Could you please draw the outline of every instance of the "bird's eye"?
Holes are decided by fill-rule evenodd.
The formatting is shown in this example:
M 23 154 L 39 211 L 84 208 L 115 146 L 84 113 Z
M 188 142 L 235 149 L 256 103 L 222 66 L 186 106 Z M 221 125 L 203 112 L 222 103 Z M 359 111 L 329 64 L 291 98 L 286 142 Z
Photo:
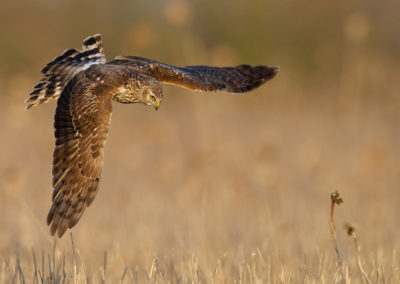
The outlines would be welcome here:
M 152 101 L 156 101 L 156 97 L 153 95 L 151 95 L 150 98 Z

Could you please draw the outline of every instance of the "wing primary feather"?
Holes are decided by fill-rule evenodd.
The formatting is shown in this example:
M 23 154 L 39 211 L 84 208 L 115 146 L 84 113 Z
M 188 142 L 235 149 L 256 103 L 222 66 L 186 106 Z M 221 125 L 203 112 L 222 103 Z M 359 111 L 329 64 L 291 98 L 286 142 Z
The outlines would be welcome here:
M 93 201 L 98 191 L 103 162 L 103 150 L 111 118 L 111 105 L 112 95 L 109 89 L 103 87 L 98 89 L 97 85 L 102 83 L 95 83 L 82 72 L 68 82 L 57 103 L 54 125 L 55 145 L 53 156 L 53 194 L 52 199 L 53 203 L 47 217 L 47 222 L 50 226 L 50 233 L 61 238 L 67 229 L 73 227 L 80 219 L 84 211 Z M 93 40 L 89 40 L 86 44 L 92 44 Z

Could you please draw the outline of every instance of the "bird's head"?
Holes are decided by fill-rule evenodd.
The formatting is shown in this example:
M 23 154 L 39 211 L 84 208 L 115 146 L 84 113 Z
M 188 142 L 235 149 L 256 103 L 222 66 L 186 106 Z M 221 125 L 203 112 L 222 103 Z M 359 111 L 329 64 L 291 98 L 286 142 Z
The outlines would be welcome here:
M 127 81 L 124 85 L 117 88 L 116 92 L 113 97 L 113 99 L 121 103 L 141 103 L 149 106 L 153 106 L 157 110 L 159 107 L 163 97 L 163 92 L 161 84 L 154 78 L 146 75 L 135 72 L 133 72 L 130 76 Z
M 163 91 L 160 83 L 154 79 L 150 79 L 147 83 L 142 86 L 142 89 L 140 94 L 139 99 L 140 102 L 149 106 L 153 106 L 156 111 L 159 107 L 163 97 Z
M 142 92 L 141 95 L 141 102 L 147 105 L 152 106 L 157 110 L 159 107 L 163 97 L 163 92 L 161 86 L 159 86 L 153 85 L 155 86 L 144 87 Z

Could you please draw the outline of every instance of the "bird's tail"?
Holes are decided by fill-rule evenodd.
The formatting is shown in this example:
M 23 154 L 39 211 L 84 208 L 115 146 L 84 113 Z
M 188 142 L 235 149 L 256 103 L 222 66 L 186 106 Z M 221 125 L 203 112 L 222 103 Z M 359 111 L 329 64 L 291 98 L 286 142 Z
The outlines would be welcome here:
M 83 42 L 82 52 L 75 49 L 68 49 L 62 54 L 51 61 L 41 70 L 42 74 L 44 75 L 40 83 L 33 87 L 33 90 L 25 101 L 26 105 L 25 110 L 53 100 L 58 99 L 63 89 L 69 80 L 76 74 L 94 64 L 104 64 L 106 61 L 102 46 L 101 35 L 99 34 L 87 37 Z

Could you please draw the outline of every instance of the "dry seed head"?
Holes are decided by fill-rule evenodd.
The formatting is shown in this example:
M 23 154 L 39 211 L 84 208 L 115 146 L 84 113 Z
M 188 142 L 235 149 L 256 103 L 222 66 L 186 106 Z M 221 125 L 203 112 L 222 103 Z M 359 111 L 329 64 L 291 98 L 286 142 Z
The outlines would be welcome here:
M 345 228 L 348 235 L 350 236 L 354 235 L 352 234 L 355 233 L 355 229 L 356 230 L 354 226 L 349 223 L 347 223 L 344 225 L 344 229 Z
M 331 195 L 331 199 L 332 203 L 334 203 L 338 205 L 341 205 L 339 204 L 343 203 L 343 199 L 340 196 L 338 192 L 339 191 L 334 191 L 336 192 L 332 192 Z

